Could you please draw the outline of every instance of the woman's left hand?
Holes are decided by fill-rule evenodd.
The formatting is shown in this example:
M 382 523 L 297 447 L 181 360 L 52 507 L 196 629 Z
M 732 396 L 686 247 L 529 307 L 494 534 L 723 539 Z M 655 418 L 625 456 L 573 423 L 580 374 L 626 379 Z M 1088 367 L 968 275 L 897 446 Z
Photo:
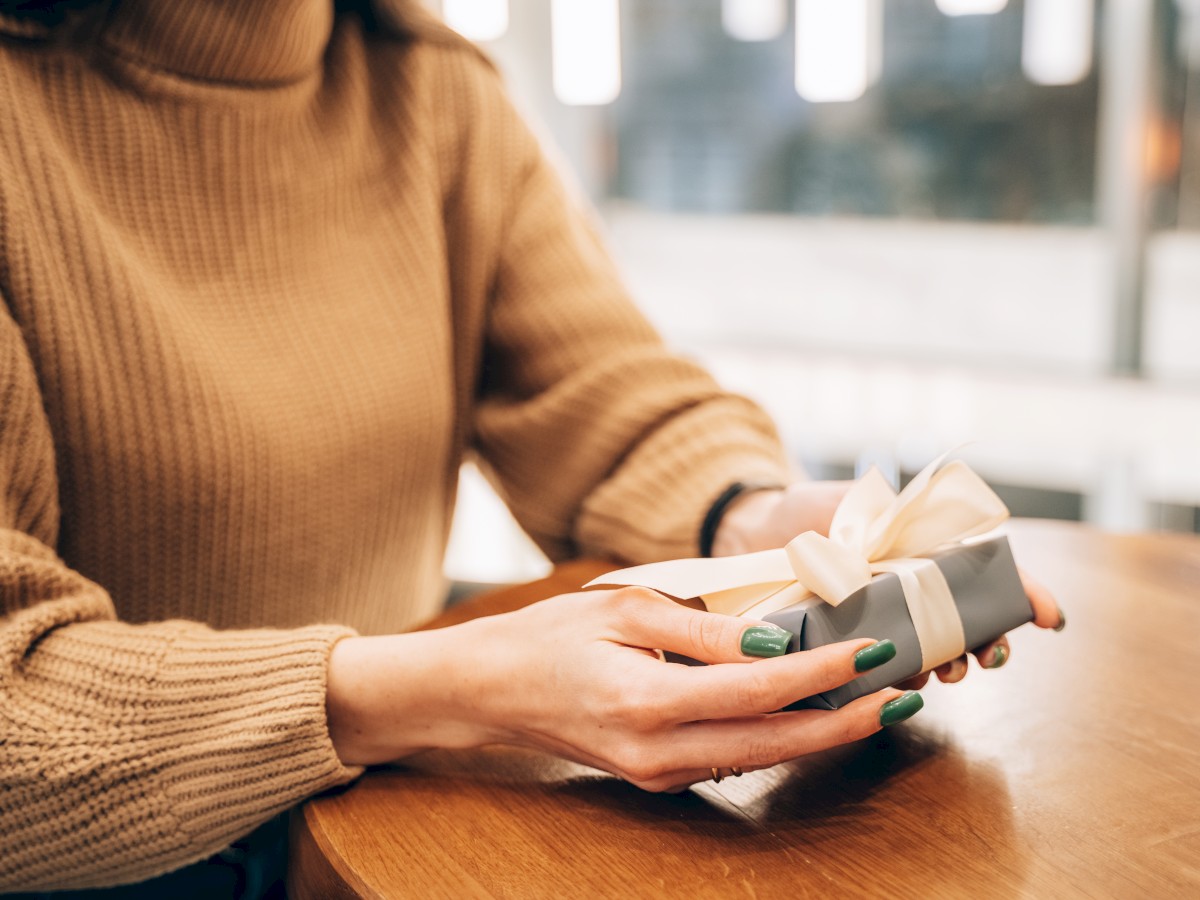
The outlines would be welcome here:
M 853 481 L 808 481 L 794 483 L 783 489 L 753 491 L 736 499 L 725 512 L 713 541 L 713 556 L 725 556 L 781 547 L 798 534 L 811 530 L 827 536 L 834 513 Z M 1023 586 L 1034 612 L 1034 624 L 1039 627 L 1060 630 L 1065 626 L 1065 618 L 1050 591 L 1025 571 L 1019 570 Z M 999 668 L 1010 658 L 1011 650 L 1007 637 L 1003 636 L 996 641 L 970 651 L 983 668 Z M 968 669 L 968 653 L 933 670 L 941 682 L 952 683 L 962 680 Z M 928 682 L 931 673 L 923 673 L 897 686 L 903 689 L 918 689 Z

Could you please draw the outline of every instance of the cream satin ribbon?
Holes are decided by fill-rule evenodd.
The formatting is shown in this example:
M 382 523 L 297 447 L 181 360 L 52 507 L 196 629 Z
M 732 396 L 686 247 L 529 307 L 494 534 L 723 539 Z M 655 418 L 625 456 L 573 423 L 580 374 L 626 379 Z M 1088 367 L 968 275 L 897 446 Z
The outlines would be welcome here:
M 587 585 L 639 585 L 681 598 L 700 597 L 709 611 L 758 618 L 801 601 L 825 602 L 836 607 L 878 574 L 890 571 L 898 576 L 922 652 L 923 672 L 962 655 L 966 647 L 961 620 L 944 575 L 926 555 L 994 529 L 1009 516 L 1007 508 L 983 480 L 959 459 L 943 465 L 945 455 L 928 465 L 898 495 L 879 471 L 873 468 L 849 489 L 835 513 L 828 538 L 814 532 L 801 533 L 783 548 L 730 557 L 677 560 L 628 568 L 603 575 Z

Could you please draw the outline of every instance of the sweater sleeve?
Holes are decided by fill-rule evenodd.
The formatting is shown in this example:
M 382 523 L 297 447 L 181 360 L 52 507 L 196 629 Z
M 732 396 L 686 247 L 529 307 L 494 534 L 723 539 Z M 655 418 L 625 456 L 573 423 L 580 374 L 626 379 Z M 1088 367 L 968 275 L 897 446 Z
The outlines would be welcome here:
M 715 498 L 733 481 L 786 481 L 791 477 L 773 424 L 763 411 L 747 399 L 726 392 L 699 366 L 671 352 L 631 301 L 582 200 L 566 186 L 504 94 L 493 72 L 477 65 L 478 94 L 471 116 L 474 153 L 496 161 L 493 192 L 505 199 L 499 248 L 490 281 L 479 396 L 475 419 L 475 441 L 516 518 L 553 559 L 581 553 L 614 556 L 634 563 L 697 554 L 700 522 Z
M 0 316 L 0 892 L 105 886 L 142 880 L 211 855 L 274 815 L 315 792 L 351 779 L 357 772 L 342 766 L 329 739 L 324 708 L 326 663 L 331 646 L 349 631 L 339 627 L 221 632 L 181 620 L 137 626 L 118 622 L 113 602 L 103 589 L 65 566 L 53 551 L 58 528 L 57 489 L 53 445 L 30 359 L 13 320 Z

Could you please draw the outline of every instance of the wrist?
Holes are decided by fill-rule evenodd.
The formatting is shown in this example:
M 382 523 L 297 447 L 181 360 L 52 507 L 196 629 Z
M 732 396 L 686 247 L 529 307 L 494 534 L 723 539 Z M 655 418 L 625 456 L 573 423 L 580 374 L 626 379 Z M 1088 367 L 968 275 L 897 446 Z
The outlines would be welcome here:
M 487 741 L 455 698 L 463 694 L 463 667 L 454 665 L 455 655 L 469 645 L 459 633 L 464 625 L 445 629 L 374 637 L 348 637 L 338 642 L 331 652 L 327 677 L 326 710 L 329 732 L 335 751 L 345 765 L 371 765 L 390 761 L 427 749 L 471 746 Z
M 730 504 L 721 520 L 712 545 L 712 555 L 717 556 L 738 554 L 782 547 L 799 534 L 811 531 L 827 536 L 837 510 L 852 482 L 846 481 L 797 481 L 781 490 L 763 491 L 737 498 L 738 502 Z
M 750 485 L 726 504 L 714 531 L 709 555 L 715 557 L 736 555 L 764 548 L 764 525 L 771 520 L 782 498 L 783 488 L 769 485 Z

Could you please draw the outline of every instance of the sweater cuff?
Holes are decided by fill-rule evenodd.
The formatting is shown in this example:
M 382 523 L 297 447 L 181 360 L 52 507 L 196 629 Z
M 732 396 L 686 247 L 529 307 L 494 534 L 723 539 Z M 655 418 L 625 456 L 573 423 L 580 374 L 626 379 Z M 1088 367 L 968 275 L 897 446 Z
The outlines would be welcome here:
M 672 418 L 644 441 L 586 501 L 576 527 L 576 540 L 586 554 L 612 556 L 633 564 L 700 555 L 699 536 L 703 518 L 723 491 L 736 481 L 786 484 L 794 480 L 772 422 L 762 411 L 742 397 L 729 395 L 698 405 Z
M 290 630 L 219 632 L 187 625 L 174 640 L 158 679 L 158 687 L 169 696 L 187 698 L 179 712 L 204 725 L 201 738 L 190 741 L 186 754 L 167 748 L 164 763 L 171 776 L 163 786 L 200 859 L 229 845 L 231 830 L 239 836 L 317 792 L 346 783 L 361 774 L 364 768 L 344 766 L 337 755 L 328 730 L 326 695 L 329 656 L 336 642 L 356 633 L 346 627 L 322 625 Z
M 325 702 L 328 657 L 335 642 L 355 632 L 342 627 L 316 626 L 290 630 L 217 631 L 193 623 L 168 622 L 137 626 L 116 622 L 85 622 L 46 634 L 30 661 L 14 722 L 32 751 L 41 744 L 29 772 L 30 802 L 42 808 L 27 810 L 25 838 L 6 851 L 0 875 L 15 876 L 24 887 L 82 888 L 137 882 L 209 857 L 277 814 L 320 791 L 350 781 L 363 770 L 342 765 L 328 733 Z M 63 858 L 70 858 L 74 877 L 63 871 Z

